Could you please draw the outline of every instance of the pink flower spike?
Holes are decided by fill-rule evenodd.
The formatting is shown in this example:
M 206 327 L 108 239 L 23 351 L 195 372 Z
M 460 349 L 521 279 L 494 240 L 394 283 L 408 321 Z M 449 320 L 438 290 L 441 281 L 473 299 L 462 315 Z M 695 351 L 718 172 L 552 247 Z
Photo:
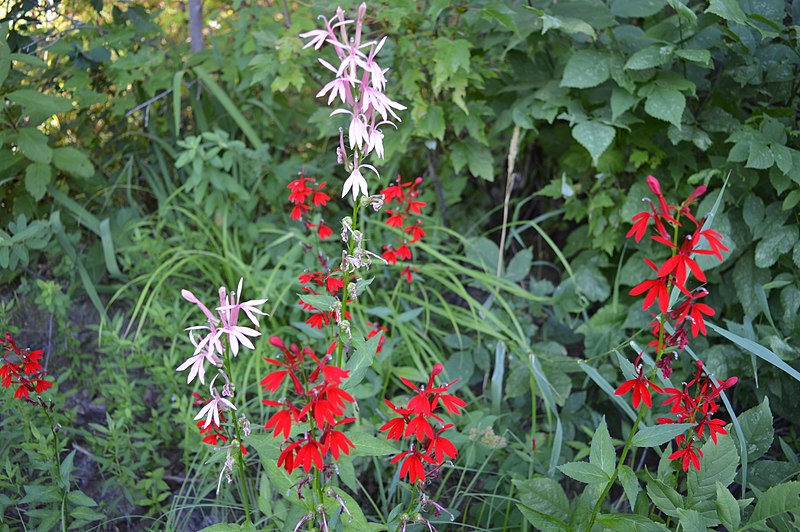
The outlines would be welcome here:
M 213 386 L 213 380 L 210 386 L 210 393 L 212 398 L 200 411 L 194 418 L 194 420 L 199 420 L 205 416 L 206 418 L 202 428 L 206 428 L 213 422 L 215 426 L 220 426 L 220 412 L 229 409 L 236 410 L 236 407 L 229 401 L 219 395 L 219 394 Z

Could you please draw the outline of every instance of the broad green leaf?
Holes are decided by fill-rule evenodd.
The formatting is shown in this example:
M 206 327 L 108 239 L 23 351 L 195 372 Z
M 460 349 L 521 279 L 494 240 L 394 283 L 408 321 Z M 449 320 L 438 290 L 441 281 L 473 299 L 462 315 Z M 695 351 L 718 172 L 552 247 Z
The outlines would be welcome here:
M 48 139 L 46 135 L 34 127 L 26 127 L 18 129 L 17 138 L 17 144 L 21 152 L 29 159 L 34 162 L 48 164 L 52 161 L 53 151 L 48 145 Z
M 597 165 L 599 158 L 609 147 L 612 143 L 615 137 L 615 128 L 612 127 L 595 120 L 588 120 L 577 124 L 572 130 L 572 136 L 588 151 L 592 158 L 593 164 Z
M 673 50 L 671 46 L 654 45 L 640 50 L 634 53 L 628 60 L 624 66 L 625 70 L 642 70 L 656 67 L 665 64 L 672 58 Z
M 470 149 L 467 154 L 467 165 L 471 174 L 490 182 L 494 180 L 494 160 L 491 152 L 489 148 L 476 142 L 473 142 Z
M 675 489 L 656 479 L 651 479 L 647 485 L 647 493 L 653 503 L 663 512 L 667 515 L 674 517 L 678 517 L 677 508 L 684 508 L 684 499 Z
M 701 448 L 703 455 L 700 460 L 700 471 L 690 468 L 687 474 L 687 488 L 690 498 L 695 501 L 705 498 L 713 497 L 716 492 L 716 483 L 720 482 L 726 487 L 733 482 L 739 463 L 739 457 L 732 437 L 728 435 L 718 435 L 717 445 L 709 438 Z
M 613 14 L 618 17 L 629 18 L 636 18 L 649 17 L 661 11 L 667 4 L 667 0 L 611 0 L 610 8 Z
M 361 532 L 368 531 L 370 528 L 362 511 L 359 504 L 349 494 L 337 487 L 332 487 L 328 489 L 331 490 L 339 497 L 329 497 L 327 489 L 324 502 L 329 521 L 338 518 L 344 532 Z M 339 529 L 334 524 L 330 529 Z
M 25 188 L 37 202 L 43 197 L 52 178 L 52 172 L 49 164 L 35 162 L 27 165 L 25 176 Z
M 711 66 L 711 54 L 709 50 L 701 49 L 676 49 L 675 55 L 685 60 L 705 66 Z
M 72 147 L 62 147 L 53 149 L 53 165 L 57 168 L 75 177 L 84 178 L 90 178 L 94 173 L 94 168 L 88 157 L 81 151 Z
M 97 502 L 93 499 L 81 491 L 77 490 L 72 490 L 67 495 L 67 500 L 71 503 L 78 506 L 93 507 L 97 506 Z
M 761 169 L 765 169 L 769 168 L 774 164 L 775 160 L 773 155 L 767 144 L 756 141 L 752 141 L 749 146 L 749 152 L 746 164 L 746 168 Z
M 540 10 L 532 9 L 542 16 L 542 35 L 552 29 L 556 29 L 568 34 L 582 33 L 592 38 L 596 38 L 596 33 L 594 29 L 591 25 L 584 21 L 576 18 L 566 17 L 557 17 L 552 15 L 546 14 Z M 524 7 L 529 8 L 529 6 Z
M 600 484 L 608 482 L 611 477 L 599 467 L 590 463 L 584 462 L 568 462 L 557 467 L 561 472 L 577 481 L 588 484 Z
M 745 12 L 741 8 L 738 0 L 711 0 L 709 6 L 705 12 L 715 14 L 726 20 L 740 24 L 745 24 L 747 19 Z
M 538 477 L 533 479 L 512 481 L 517 490 L 519 499 L 524 506 L 534 511 L 536 515 L 526 514 L 526 518 L 535 526 L 539 528 L 551 527 L 558 522 L 564 524 L 569 520 L 570 504 L 561 486 L 555 481 L 548 478 Z
M 787 512 L 791 512 L 795 513 L 800 512 L 800 482 L 796 481 L 792 481 L 775 486 L 769 489 L 760 496 L 751 516 L 744 528 L 750 528 L 766 522 L 767 520 Z
M 504 277 L 511 282 L 520 282 L 530 273 L 533 256 L 533 252 L 530 248 L 526 248 L 516 253 L 508 265 L 504 273 Z
M 560 86 L 574 88 L 591 88 L 599 85 L 608 79 L 610 75 L 607 58 L 605 54 L 592 50 L 577 50 L 570 58 L 566 64 Z
M 741 511 L 736 499 L 722 482 L 716 481 L 716 494 L 715 503 L 718 516 L 726 530 L 738 530 L 741 519 Z
M 326 312 L 331 311 L 333 306 L 338 300 L 334 296 L 326 295 L 297 294 L 298 298 L 302 299 L 303 302 L 311 306 L 318 311 Z
M 652 426 L 643 426 L 639 428 L 636 434 L 631 441 L 631 444 L 636 447 L 657 447 L 672 440 L 677 436 L 684 433 L 694 425 L 690 424 L 663 424 Z
M 770 268 L 777 262 L 781 255 L 789 252 L 797 241 L 800 233 L 796 225 L 785 225 L 775 228 L 773 228 L 771 232 L 757 244 L 755 252 L 755 265 L 760 268 Z
M 764 455 L 772 445 L 774 436 L 773 419 L 769 403 L 769 398 L 765 397 L 761 404 L 746 411 L 739 415 L 739 421 L 748 446 L 746 450 L 749 461 L 753 461 Z
M 446 126 L 444 118 L 444 114 L 440 106 L 435 105 L 428 108 L 425 118 L 424 126 L 434 139 L 443 140 Z
M 398 449 L 384 438 L 378 437 L 361 432 L 350 431 L 345 434 L 355 444 L 355 449 L 351 450 L 351 456 L 382 456 L 399 453 Z
M 666 88 L 656 85 L 647 97 L 645 104 L 645 112 L 653 117 L 673 124 L 676 128 L 681 129 L 681 121 L 686 102 L 685 96 L 677 90 Z
M 597 522 L 602 525 L 604 530 L 612 530 L 622 532 L 668 532 L 670 529 L 660 523 L 655 522 L 642 515 L 623 513 L 618 513 L 614 514 L 602 514 L 598 517 Z
M 41 117 L 47 117 L 56 114 L 66 112 L 72 110 L 72 102 L 66 98 L 44 94 L 38 91 L 30 89 L 21 89 L 8 94 L 4 96 L 11 101 L 24 107 L 27 113 Z
M 698 510 L 678 508 L 677 511 L 679 518 L 679 523 L 682 531 L 687 532 L 707 532 L 707 527 L 703 524 L 703 520 Z
M 613 88 L 610 101 L 612 113 L 612 120 L 616 120 L 620 116 L 635 105 L 640 99 L 633 95 L 628 92 L 628 91 L 618 87 Z
M 10 68 L 11 62 L 10 54 L 10 49 L 4 37 L 0 37 L 0 88 L 7 78 Z
M 619 470 L 618 479 L 623 488 L 631 509 L 635 507 L 636 500 L 641 490 L 641 487 L 638 479 L 634 471 L 628 465 L 622 465 Z
M 613 475 L 616 465 L 616 454 L 614 448 L 613 443 L 608 431 L 605 417 L 603 417 L 592 438 L 590 452 L 590 463 L 597 466 L 609 476 Z
M 342 386 L 343 389 L 350 389 L 360 384 L 366 374 L 367 370 L 372 364 L 380 341 L 381 335 L 376 335 L 368 340 L 363 339 L 363 337 L 354 334 L 353 343 L 355 351 L 350 357 L 345 364 L 345 369 L 350 372 L 349 376 Z

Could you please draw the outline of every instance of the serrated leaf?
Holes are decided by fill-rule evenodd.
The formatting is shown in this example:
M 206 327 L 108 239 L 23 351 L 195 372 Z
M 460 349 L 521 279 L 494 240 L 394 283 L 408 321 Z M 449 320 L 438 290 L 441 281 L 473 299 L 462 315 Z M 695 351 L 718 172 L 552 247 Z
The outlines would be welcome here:
M 651 426 L 650 427 L 644 426 L 638 429 L 631 441 L 631 445 L 637 447 L 657 447 L 672 440 L 677 436 L 684 433 L 694 425 L 685 424 L 667 424 Z
M 698 510 L 678 508 L 677 511 L 679 518 L 679 522 L 682 531 L 689 532 L 707 532 L 707 527 L 703 524 L 703 520 Z
M 772 152 L 766 144 L 761 142 L 752 141 L 749 146 L 748 159 L 747 157 L 746 168 L 761 169 L 766 169 L 771 167 L 775 161 Z
M 610 6 L 612 12 L 616 17 L 631 18 L 636 18 L 649 17 L 661 11 L 667 4 L 667 0 L 612 0 Z
M 686 103 L 686 98 L 682 93 L 676 90 L 655 85 L 645 101 L 645 112 L 653 117 L 673 124 L 676 128 L 681 129 L 681 122 Z
M 796 512 L 800 511 L 800 482 L 796 481 L 792 481 L 772 487 L 762 494 L 757 503 L 750 518 L 746 526 L 750 527 L 787 512 Z
M 592 158 L 593 164 L 597 165 L 599 158 L 609 147 L 612 143 L 615 137 L 615 128 L 612 127 L 595 120 L 588 120 L 578 124 L 572 128 L 572 137 L 588 151 Z
M 643 70 L 660 66 L 666 63 L 672 58 L 673 48 L 669 46 L 655 45 L 640 50 L 633 54 L 624 65 L 624 69 L 629 70 Z
M 730 492 L 721 482 L 716 482 L 716 493 L 715 504 L 718 516 L 722 524 L 726 530 L 738 530 L 741 520 L 741 511 L 736 499 Z
M 494 180 L 494 160 L 489 148 L 476 142 L 471 144 L 470 149 L 467 153 L 467 165 L 471 174 L 490 182 Z
M 561 472 L 577 481 L 588 484 L 600 484 L 608 482 L 611 478 L 599 467 L 590 463 L 584 462 L 568 462 L 557 467 Z
M 609 476 L 613 475 L 616 465 L 616 454 L 614 449 L 613 442 L 608 431 L 605 417 L 603 417 L 600 424 L 596 430 L 591 442 L 590 453 L 590 463 L 597 466 Z
M 770 409 L 768 396 L 757 406 L 750 409 L 739 415 L 739 421 L 747 446 L 748 461 L 754 461 L 764 455 L 772 445 L 774 436 L 773 417 Z
M 593 50 L 579 50 L 570 57 L 565 67 L 560 86 L 572 88 L 589 88 L 597 86 L 609 79 L 610 75 L 608 63 L 606 55 Z
M 768 268 L 774 265 L 782 254 L 789 252 L 798 240 L 799 231 L 797 225 L 783 225 L 775 229 L 757 244 L 754 258 L 756 266 L 760 268 Z
M 516 480 L 512 481 L 517 490 L 519 499 L 524 506 L 533 510 L 539 514 L 550 517 L 565 523 L 569 520 L 570 505 L 562 487 L 552 479 L 539 477 L 527 480 Z M 532 517 L 526 513 L 526 517 L 536 528 L 553 527 L 554 522 L 538 515 Z
M 27 89 L 20 89 L 4 96 L 13 102 L 23 106 L 28 113 L 34 115 L 41 117 L 45 117 L 72 110 L 72 102 L 66 98 L 44 94 L 35 90 Z
M 716 491 L 716 483 L 720 482 L 726 487 L 732 483 L 736 475 L 739 463 L 739 455 L 733 442 L 733 438 L 729 435 L 719 435 L 716 445 L 710 438 L 701 448 L 703 455 L 700 461 L 700 471 L 690 468 L 687 474 L 687 490 L 691 499 L 696 500 L 712 497 Z
M 639 100 L 639 99 L 622 88 L 614 87 L 610 101 L 612 113 L 612 120 L 616 120 L 620 116 L 636 104 Z
M 16 142 L 21 152 L 30 160 L 39 163 L 48 164 L 52 159 L 53 151 L 48 145 L 48 139 L 46 135 L 34 127 L 27 127 L 18 129 Z
M 674 517 L 678 517 L 677 508 L 684 508 L 684 499 L 676 490 L 657 479 L 651 479 L 647 485 L 647 493 L 653 503 L 663 512 L 667 515 Z
M 46 163 L 32 163 L 27 166 L 25 176 L 25 188 L 36 201 L 40 200 L 46 192 L 52 178 L 52 174 L 50 165 Z
M 704 13 L 712 13 L 717 15 L 726 20 L 740 24 L 745 24 L 747 19 L 745 12 L 741 8 L 737 0 L 711 0 L 709 6 Z
M 622 465 L 620 468 L 618 478 L 628 500 L 632 510 L 635 506 L 636 500 L 641 490 L 641 487 L 638 479 L 634 471 L 628 465 Z
M 675 51 L 675 55 L 685 60 L 705 66 L 711 66 L 711 54 L 709 50 L 703 49 L 679 49 Z
M 354 443 L 355 449 L 351 450 L 351 456 L 384 456 L 394 454 L 398 454 L 399 450 L 385 439 L 361 432 L 350 431 L 346 433 L 347 437 Z
M 88 157 L 81 151 L 72 147 L 61 147 L 53 150 L 53 165 L 60 170 L 65 172 L 75 177 L 84 178 L 88 178 L 94 176 L 94 168 Z

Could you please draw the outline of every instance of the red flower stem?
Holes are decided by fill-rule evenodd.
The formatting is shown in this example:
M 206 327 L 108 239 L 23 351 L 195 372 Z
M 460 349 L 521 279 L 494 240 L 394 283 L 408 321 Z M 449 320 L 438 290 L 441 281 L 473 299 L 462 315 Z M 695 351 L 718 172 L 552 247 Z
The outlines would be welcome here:
M 239 445 L 239 449 L 237 449 L 237 459 L 243 499 L 245 510 L 246 523 L 251 523 L 249 500 L 249 495 L 247 485 L 244 458 L 241 450 L 242 442 L 242 437 L 237 419 L 235 413 L 231 413 L 231 420 L 233 424 L 237 441 Z M 230 352 L 226 348 L 223 364 L 226 373 L 231 382 L 234 382 L 231 367 Z
M 635 421 L 632 427 L 621 454 L 613 475 L 604 488 L 594 507 L 591 519 L 586 530 L 591 530 L 595 522 L 600 509 L 610 490 L 618 478 L 620 469 L 624 464 L 631 447 L 634 435 L 635 435 L 642 420 L 645 409 L 643 405 L 639 410 Z M 658 319 L 660 320 L 658 343 L 656 347 L 656 363 L 663 357 L 664 349 L 664 334 L 667 317 L 665 313 L 661 312 Z M 675 224 L 673 234 L 673 240 L 672 257 L 677 253 L 678 229 L 679 225 Z M 675 284 L 672 280 L 667 280 L 667 292 L 669 293 Z M 654 365 L 651 376 L 651 380 L 655 378 L 657 374 L 657 365 Z M 680 211 L 676 219 L 679 220 Z

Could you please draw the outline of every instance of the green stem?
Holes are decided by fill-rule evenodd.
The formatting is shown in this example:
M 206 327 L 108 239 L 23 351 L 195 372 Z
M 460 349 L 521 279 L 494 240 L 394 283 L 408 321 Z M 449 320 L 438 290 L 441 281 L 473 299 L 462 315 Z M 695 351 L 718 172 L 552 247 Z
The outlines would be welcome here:
M 346 264 L 344 264 L 345 270 L 343 273 L 343 280 L 344 284 L 341 307 L 341 319 L 344 320 L 346 319 L 348 292 L 348 286 L 350 282 L 350 274 Z M 337 345 L 336 366 L 340 368 L 344 366 L 344 341 L 340 333 L 340 340 Z M 358 218 L 358 198 L 354 201 L 352 217 L 352 231 L 357 230 Z M 348 255 L 352 255 L 355 249 L 355 240 L 351 234 L 348 243 Z
M 633 438 L 637 431 L 638 427 L 642 420 L 645 408 L 640 408 L 636 419 L 628 437 L 613 475 L 603 490 L 594 507 L 591 519 L 586 530 L 591 530 L 595 522 L 600 509 L 611 488 L 617 480 L 620 470 L 626 459 L 632 444 Z
M 249 495 L 247 483 L 244 456 L 239 447 L 237 455 L 237 460 L 239 472 L 242 493 L 245 510 L 246 523 L 251 523 L 250 507 L 249 502 Z M 231 364 L 230 353 L 226 350 L 224 361 L 224 368 L 231 383 L 233 379 L 231 368 Z M 235 414 L 232 414 L 232 420 L 235 432 L 237 442 L 242 446 L 242 437 L 239 425 Z

